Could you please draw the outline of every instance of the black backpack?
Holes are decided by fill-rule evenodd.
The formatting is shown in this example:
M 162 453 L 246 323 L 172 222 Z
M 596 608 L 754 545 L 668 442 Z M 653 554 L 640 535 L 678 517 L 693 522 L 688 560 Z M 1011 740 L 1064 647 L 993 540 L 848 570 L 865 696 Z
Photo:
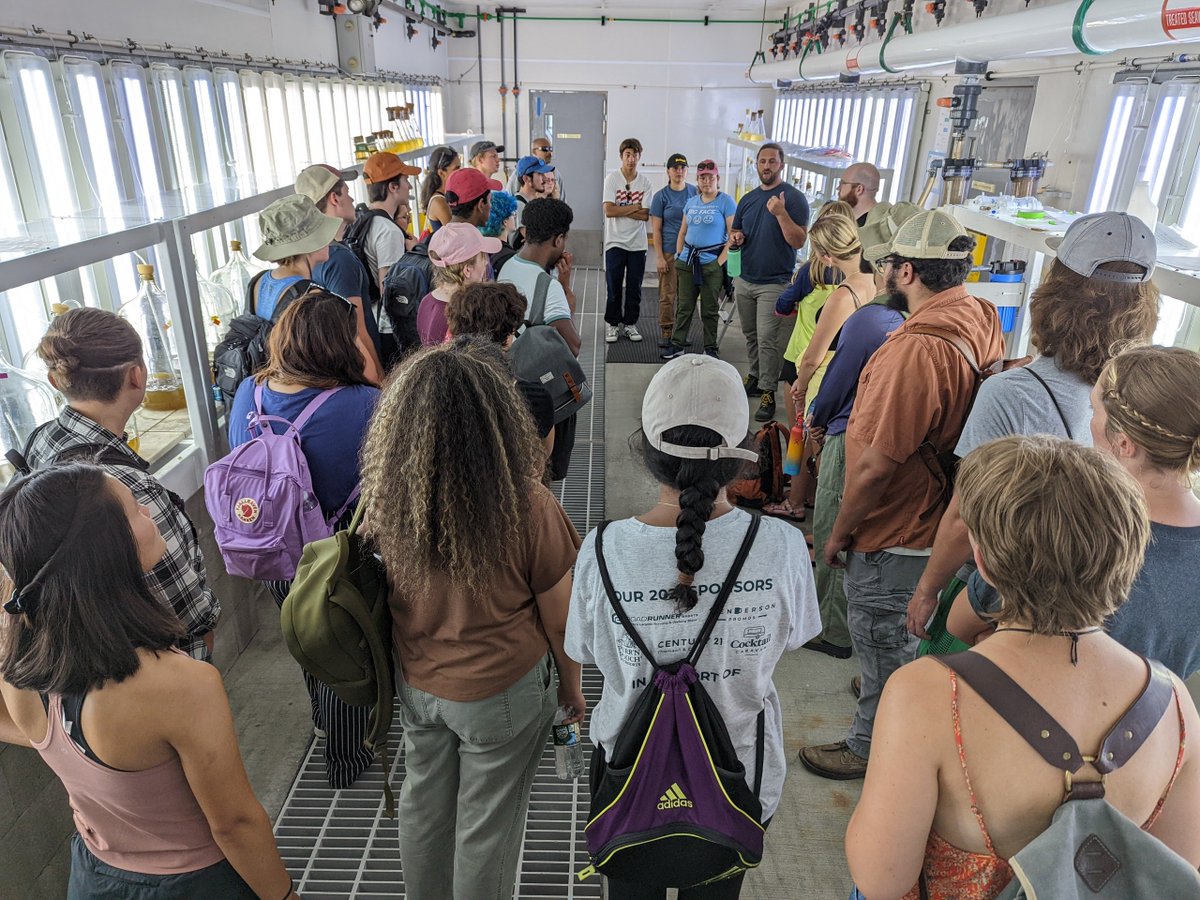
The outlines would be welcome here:
M 213 351 L 213 381 L 220 389 L 227 407 L 231 404 L 238 388 L 243 381 L 265 367 L 267 360 L 267 338 L 274 323 L 291 302 L 306 292 L 314 284 L 310 280 L 301 278 L 287 289 L 278 300 L 269 320 L 254 313 L 254 294 L 258 281 L 267 272 L 260 272 L 253 277 L 247 288 L 246 312 L 234 318 L 224 337 Z
M 554 421 L 556 425 L 571 417 L 591 400 L 592 390 L 587 382 L 583 368 L 558 330 L 544 321 L 546 298 L 552 277 L 543 271 L 539 275 L 525 329 L 510 346 L 508 353 L 511 366 L 518 379 L 542 384 L 549 394 L 554 407 Z
M 343 238 L 344 245 L 353 252 L 368 275 L 370 302 L 373 306 L 378 304 L 381 298 L 378 280 L 378 270 L 372 265 L 366 252 L 366 240 L 376 217 L 381 217 L 394 224 L 394 220 L 383 210 L 373 209 L 361 204 L 357 207 L 355 221 L 348 228 Z
M 421 300 L 432 290 L 433 266 L 428 256 L 428 238 L 415 245 L 390 268 L 383 284 L 382 306 L 393 323 L 394 335 L 401 353 L 420 346 L 420 339 L 417 331 L 416 320 Z

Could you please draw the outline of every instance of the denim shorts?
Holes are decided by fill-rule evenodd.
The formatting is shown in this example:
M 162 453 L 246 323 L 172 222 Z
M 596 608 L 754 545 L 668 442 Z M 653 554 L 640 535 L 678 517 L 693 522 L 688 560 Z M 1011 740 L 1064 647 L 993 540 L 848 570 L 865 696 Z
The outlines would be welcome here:
M 77 832 L 72 838 L 72 861 L 67 900 L 216 900 L 256 900 L 256 895 L 226 860 L 195 871 L 176 875 L 149 875 L 122 870 L 103 863 L 88 849 Z

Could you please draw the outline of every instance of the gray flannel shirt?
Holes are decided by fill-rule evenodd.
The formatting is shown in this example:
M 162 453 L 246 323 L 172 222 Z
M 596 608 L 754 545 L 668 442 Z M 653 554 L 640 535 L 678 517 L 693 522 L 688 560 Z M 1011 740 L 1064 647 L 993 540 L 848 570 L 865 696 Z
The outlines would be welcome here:
M 195 659 L 211 661 L 211 656 L 202 638 L 216 626 L 221 610 L 220 603 L 206 584 L 206 572 L 202 553 L 189 518 L 175 506 L 168 491 L 147 471 L 142 468 L 145 464 L 122 439 L 68 406 L 60 415 L 37 432 L 26 451 L 27 463 L 35 469 L 50 465 L 55 458 L 76 447 L 94 445 L 115 448 L 129 456 L 130 465 L 102 465 L 106 471 L 128 487 L 136 501 L 150 511 L 166 544 L 165 556 L 147 575 L 147 582 L 153 593 L 162 598 L 182 621 L 187 633 L 179 647 Z

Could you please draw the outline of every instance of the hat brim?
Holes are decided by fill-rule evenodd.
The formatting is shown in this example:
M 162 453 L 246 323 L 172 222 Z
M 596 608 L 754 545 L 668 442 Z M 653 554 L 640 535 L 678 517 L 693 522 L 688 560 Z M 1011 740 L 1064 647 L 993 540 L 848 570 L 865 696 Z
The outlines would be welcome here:
M 332 242 L 341 224 L 341 220 L 321 214 L 323 221 L 310 234 L 286 244 L 262 244 L 252 254 L 255 258 L 267 262 L 275 262 L 284 259 L 318 251 Z
M 1065 235 L 1063 236 L 1053 236 L 1045 238 L 1045 244 L 1049 249 L 1057 251 L 1065 239 Z

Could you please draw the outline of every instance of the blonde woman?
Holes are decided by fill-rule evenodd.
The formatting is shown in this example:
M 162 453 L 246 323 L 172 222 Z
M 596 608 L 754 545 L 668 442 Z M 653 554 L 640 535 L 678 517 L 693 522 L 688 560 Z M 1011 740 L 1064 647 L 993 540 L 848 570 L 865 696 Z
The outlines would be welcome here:
M 845 837 L 849 869 L 863 896 L 873 899 L 995 900 L 1014 876 L 1009 860 L 1047 828 L 1064 798 L 1064 770 L 1072 771 L 1075 784 L 1103 782 L 1108 802 L 1186 860 L 1181 873 L 1200 864 L 1200 758 L 1190 737 L 1200 728 L 1195 706 L 1182 682 L 1172 678 L 1163 715 L 1143 715 L 1125 763 L 1105 777 L 1087 755 L 1081 765 L 1069 753 L 1051 763 L 1032 744 L 1041 741 L 1035 728 L 1027 738 L 983 700 L 974 686 L 1000 688 L 1018 709 L 1035 700 L 1058 730 L 1060 744 L 1071 738 L 1081 753 L 1093 753 L 1148 686 L 1148 662 L 1104 633 L 1103 622 L 1120 609 L 1139 571 L 1151 532 L 1141 488 L 1109 455 L 1056 437 L 1010 437 L 988 442 L 963 460 L 955 486 L 978 566 L 1003 597 L 996 633 L 976 648 L 949 659 L 954 669 L 928 657 L 899 668 L 887 682 L 878 710 L 864 788 Z M 1169 896 L 1199 896 L 1200 887 Z
M 862 244 L 848 204 L 839 202 L 825 206 L 809 233 L 810 259 L 809 273 L 813 289 L 811 305 L 806 309 L 803 300 L 795 329 L 802 329 L 800 340 L 789 342 L 788 350 L 797 354 L 795 363 L 785 362 L 781 379 L 791 376 L 788 403 L 789 425 L 804 415 L 807 403 L 817 392 L 843 325 L 852 313 L 875 296 L 874 275 L 862 272 Z M 764 508 L 765 513 L 803 521 L 809 487 L 808 466 L 802 465 L 800 476 L 792 479 L 788 499 Z M 814 327 L 806 343 L 803 336 L 810 314 Z
M 434 268 L 434 289 L 424 297 L 418 310 L 417 329 L 423 346 L 439 344 L 446 340 L 448 332 L 446 307 L 456 290 L 466 284 L 484 282 L 487 278 L 490 254 L 498 252 L 502 247 L 501 240 L 483 236 L 475 226 L 465 223 L 453 222 L 441 227 L 430 239 L 428 247 L 429 258 Z
M 399 797 L 399 841 L 408 896 L 424 898 L 469 897 L 484 900 L 512 898 L 531 782 L 546 743 L 555 707 L 569 708 L 571 722 L 580 720 L 585 710 L 578 665 L 562 652 L 579 536 L 556 499 L 538 479 L 547 459 L 527 407 L 496 343 L 461 338 L 416 353 L 400 364 L 381 396 L 362 455 L 363 485 L 373 537 L 388 573 L 397 669 L 397 690 L 407 772 Z M 471 438 L 464 441 L 463 422 L 471 422 Z
M 1108 452 L 1135 478 L 1144 493 L 1151 523 L 1151 539 L 1140 574 L 1131 589 L 1127 601 L 1107 624 L 1110 635 L 1128 648 L 1162 662 L 1183 679 L 1200 669 L 1200 602 L 1195 587 L 1200 581 L 1200 501 L 1192 491 L 1193 480 L 1200 469 L 1200 355 L 1181 348 L 1147 347 L 1128 350 L 1106 364 L 1092 392 L 1091 438 L 1095 446 Z M 956 599 L 948 625 L 953 633 L 970 643 L 992 632 L 991 609 L 973 609 L 965 592 Z

